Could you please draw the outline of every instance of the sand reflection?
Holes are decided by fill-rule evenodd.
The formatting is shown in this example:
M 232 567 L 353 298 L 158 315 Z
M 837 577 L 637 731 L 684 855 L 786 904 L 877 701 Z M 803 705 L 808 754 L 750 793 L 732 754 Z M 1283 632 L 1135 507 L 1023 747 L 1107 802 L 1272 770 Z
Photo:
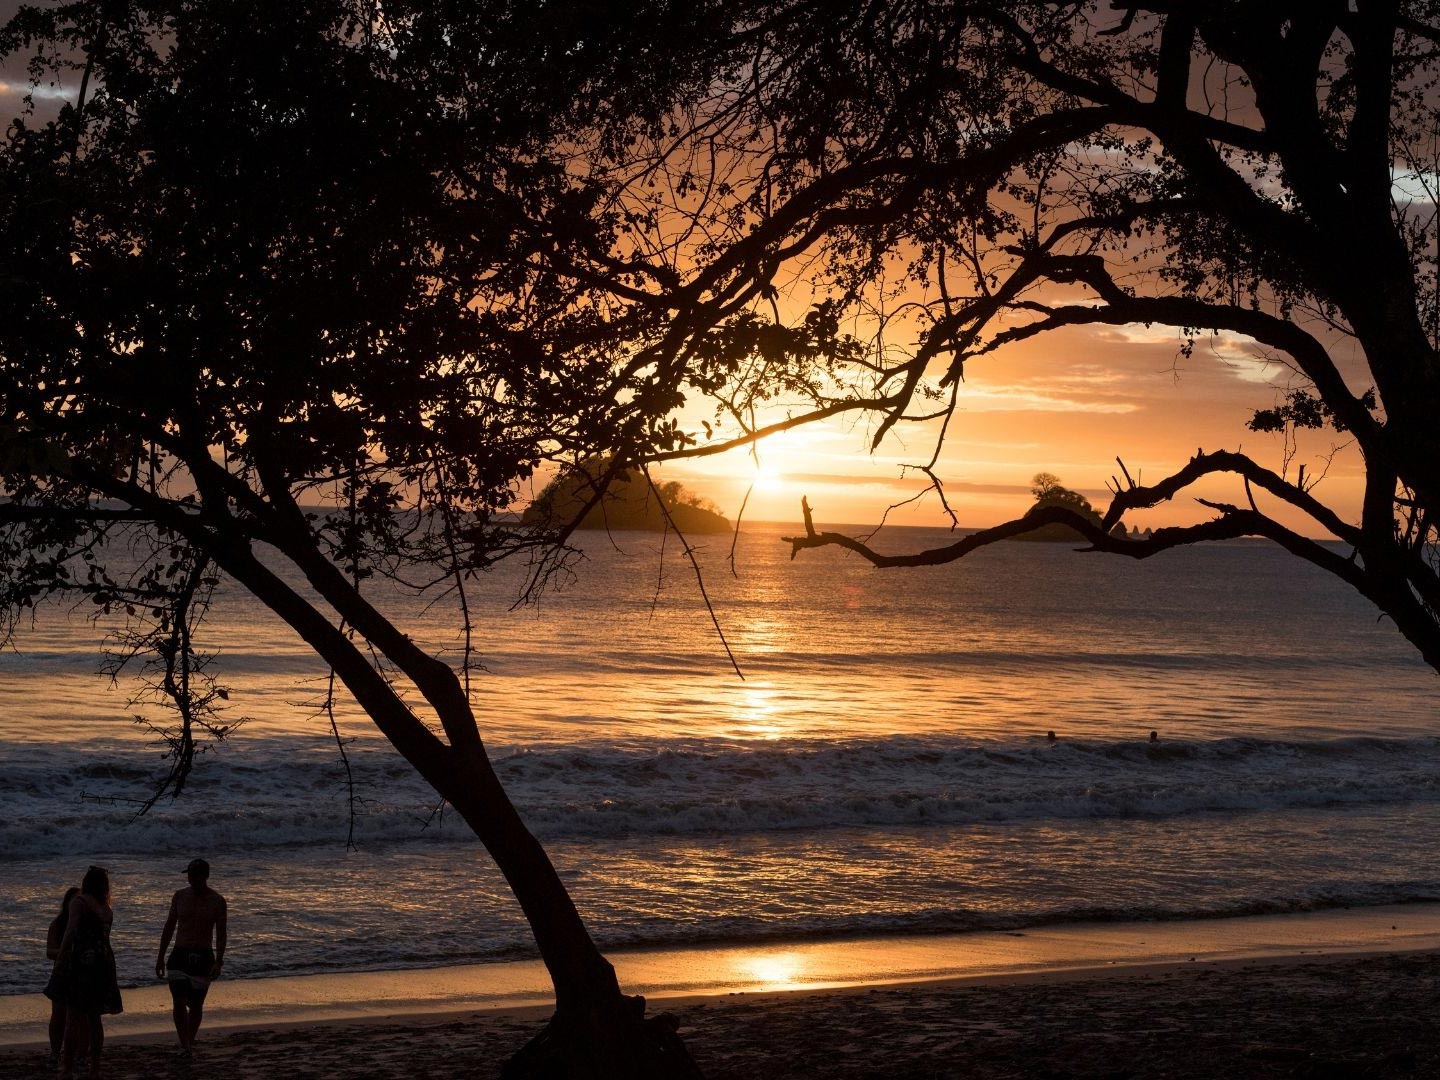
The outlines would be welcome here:
M 805 975 L 809 966 L 804 955 L 795 951 L 764 951 L 748 955 L 742 954 L 736 958 L 736 969 L 740 976 L 736 981 L 757 984 L 756 989 L 791 989 L 805 982 Z

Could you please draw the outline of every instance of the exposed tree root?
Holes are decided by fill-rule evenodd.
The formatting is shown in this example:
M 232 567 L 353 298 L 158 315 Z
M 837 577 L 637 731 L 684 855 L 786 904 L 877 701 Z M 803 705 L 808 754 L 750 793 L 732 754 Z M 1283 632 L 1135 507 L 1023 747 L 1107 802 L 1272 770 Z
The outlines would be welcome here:
M 501 1072 L 501 1080 L 703 1080 L 703 1075 L 678 1034 L 678 1021 L 672 1014 L 662 1013 L 646 1019 L 644 997 L 623 997 L 621 1007 L 608 1017 L 598 1012 L 582 1017 L 564 1017 L 559 1013 L 508 1061 Z

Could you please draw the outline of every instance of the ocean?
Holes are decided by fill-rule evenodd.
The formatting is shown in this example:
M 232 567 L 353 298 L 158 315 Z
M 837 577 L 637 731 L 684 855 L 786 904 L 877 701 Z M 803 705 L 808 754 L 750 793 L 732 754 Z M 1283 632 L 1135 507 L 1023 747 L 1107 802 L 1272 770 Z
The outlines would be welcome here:
M 1023 927 L 1078 921 L 1212 917 L 1440 900 L 1440 683 L 1392 628 L 1345 586 L 1267 544 L 1244 541 L 1177 551 L 1140 564 L 1053 544 L 1001 543 L 946 567 L 881 572 L 835 549 L 790 556 L 782 525 L 746 525 L 730 568 L 728 536 L 701 540 L 705 583 L 744 678 L 732 670 L 677 544 L 652 534 L 586 534 L 573 582 L 517 609 L 523 566 L 500 567 L 471 590 L 479 661 L 471 689 L 498 773 L 561 871 L 598 941 L 607 948 Z M 160 927 L 187 860 L 204 854 L 231 909 L 228 978 L 439 966 L 533 955 L 525 925 L 485 852 L 352 707 L 338 712 L 358 795 L 352 850 L 346 776 L 320 702 L 326 670 L 287 629 L 243 593 L 223 589 L 205 627 L 239 732 L 201 758 L 183 798 L 134 817 L 164 761 L 135 715 L 159 719 L 127 679 L 101 675 L 100 650 L 115 625 L 54 605 L 21 627 L 0 666 L 0 994 L 35 993 L 45 981 L 44 935 L 64 890 L 93 862 L 111 869 L 122 985 L 149 983 Z M 378 603 L 425 646 L 454 658 L 461 643 L 452 602 L 376 584 Z M 904 550 L 948 541 L 944 530 L 891 529 L 876 542 Z

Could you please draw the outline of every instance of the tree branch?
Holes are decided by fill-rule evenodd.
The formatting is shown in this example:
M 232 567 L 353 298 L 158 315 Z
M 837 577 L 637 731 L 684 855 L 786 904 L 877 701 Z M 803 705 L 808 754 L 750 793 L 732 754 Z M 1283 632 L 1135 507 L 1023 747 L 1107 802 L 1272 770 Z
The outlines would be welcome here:
M 1102 528 L 1108 533 L 1128 510 L 1149 508 L 1167 500 L 1205 475 L 1233 473 L 1303 511 L 1336 537 L 1354 546 L 1361 543 L 1361 530 L 1343 521 L 1335 512 L 1313 497 L 1307 490 L 1287 482 L 1274 472 L 1261 466 L 1246 455 L 1227 450 L 1208 453 L 1198 453 L 1178 472 L 1154 485 L 1148 486 L 1131 485 L 1116 494 L 1102 520 Z
M 1174 548 L 1197 543 L 1251 536 L 1268 538 L 1347 582 L 1368 597 L 1379 602 L 1361 567 L 1318 543 L 1289 530 L 1262 514 L 1221 504 L 1205 504 L 1221 510 L 1217 518 L 1193 526 L 1161 528 L 1142 540 L 1114 537 L 1075 510 L 1060 506 L 1039 507 L 1021 518 L 973 533 L 951 545 L 894 556 L 878 552 L 866 543 L 840 533 L 815 531 L 808 501 L 802 500 L 806 534 L 780 538 L 791 545 L 792 560 L 802 550 L 835 545 L 856 553 L 878 568 L 934 566 L 947 564 L 997 542 L 1022 536 L 1049 524 L 1071 526 L 1090 546 L 1080 549 L 1121 555 L 1140 560 Z

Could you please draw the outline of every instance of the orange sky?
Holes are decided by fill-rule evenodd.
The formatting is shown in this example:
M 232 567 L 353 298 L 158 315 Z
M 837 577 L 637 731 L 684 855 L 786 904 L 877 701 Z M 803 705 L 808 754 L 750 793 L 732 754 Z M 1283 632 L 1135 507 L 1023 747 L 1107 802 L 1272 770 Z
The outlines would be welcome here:
M 1197 450 L 1240 449 L 1278 472 L 1282 466 L 1281 438 L 1245 428 L 1254 409 L 1271 406 L 1293 377 L 1285 368 L 1264 362 L 1248 339 L 1202 340 L 1190 358 L 1181 355 L 1179 334 L 1165 327 L 1070 328 L 971 362 L 938 470 L 962 526 L 984 527 L 1021 514 L 1031 505 L 1030 479 L 1037 471 L 1050 471 L 1102 507 L 1108 499 L 1105 481 L 1119 471 L 1114 459 L 1119 454 L 1137 481 L 1154 482 L 1182 466 Z M 749 520 L 800 521 L 800 496 L 808 496 L 819 524 L 873 524 L 890 504 L 915 493 L 924 483 L 899 479 L 900 463 L 927 461 L 932 443 L 919 428 L 889 438 L 873 456 L 866 448 L 872 420 L 837 420 L 779 436 L 760 448 L 760 478 L 745 514 Z M 722 457 L 673 463 L 664 472 L 713 499 L 732 520 L 756 469 L 746 454 L 733 452 Z M 1314 494 L 1352 520 L 1359 514 L 1360 466 L 1358 455 L 1342 450 Z M 1154 527 L 1205 520 L 1214 513 L 1186 498 L 1126 518 L 1128 524 Z M 1332 432 L 1307 433 L 1290 473 L 1304 461 L 1308 476 L 1323 468 L 1323 457 L 1345 438 Z M 938 501 L 931 494 L 920 504 L 892 515 L 891 522 L 918 525 L 947 524 Z M 1209 498 L 1244 503 L 1241 484 L 1219 479 L 1195 491 Z M 1303 516 L 1270 505 L 1277 517 L 1309 536 L 1322 532 Z

